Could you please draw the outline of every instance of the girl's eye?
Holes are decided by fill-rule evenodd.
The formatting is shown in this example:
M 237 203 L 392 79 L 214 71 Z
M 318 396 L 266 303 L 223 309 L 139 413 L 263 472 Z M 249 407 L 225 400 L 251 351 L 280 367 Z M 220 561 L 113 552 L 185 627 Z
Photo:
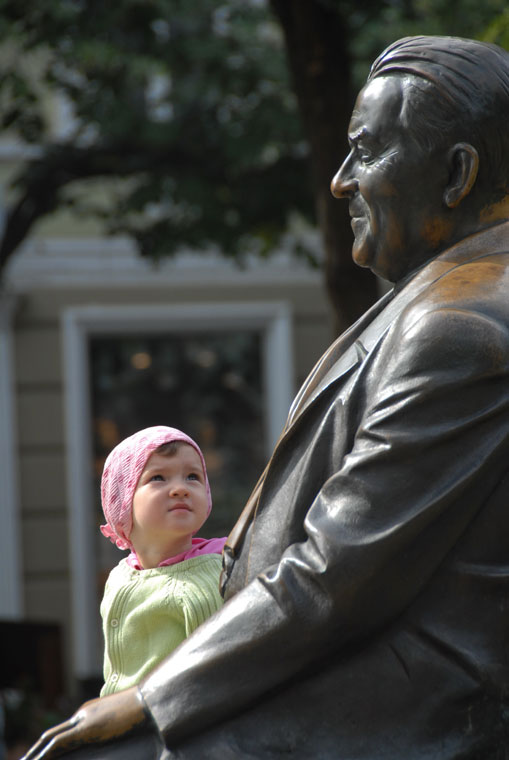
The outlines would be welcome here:
M 199 480 L 199 478 L 197 474 L 195 473 L 191 473 L 187 476 L 189 480 Z
M 150 481 L 162 481 L 163 479 L 162 475 L 158 474 L 154 474 L 156 475 L 151 476 Z

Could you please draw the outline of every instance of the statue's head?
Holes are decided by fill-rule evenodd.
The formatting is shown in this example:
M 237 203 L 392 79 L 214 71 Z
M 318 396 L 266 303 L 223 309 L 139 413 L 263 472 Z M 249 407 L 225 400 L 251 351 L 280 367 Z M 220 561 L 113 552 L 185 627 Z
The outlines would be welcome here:
M 350 152 L 331 183 L 334 196 L 349 199 L 354 235 L 353 257 L 359 265 L 368 267 L 384 278 L 396 281 L 434 256 L 445 247 L 470 233 L 509 217 L 509 53 L 496 46 L 471 40 L 447 37 L 413 37 L 400 40 L 386 49 L 373 64 L 367 82 L 358 97 L 349 126 Z

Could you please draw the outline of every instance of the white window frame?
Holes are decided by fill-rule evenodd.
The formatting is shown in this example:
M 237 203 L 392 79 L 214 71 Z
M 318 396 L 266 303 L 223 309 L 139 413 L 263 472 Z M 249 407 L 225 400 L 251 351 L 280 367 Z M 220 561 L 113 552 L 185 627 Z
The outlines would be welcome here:
M 94 502 L 91 453 L 92 447 L 91 414 L 89 388 L 88 343 L 90 336 L 118 334 L 150 334 L 249 329 L 259 331 L 262 336 L 263 376 L 264 384 L 266 444 L 267 456 L 271 452 L 285 422 L 293 395 L 293 368 L 291 314 L 289 303 L 278 301 L 235 303 L 190 303 L 175 305 L 126 305 L 110 306 L 90 305 L 67 308 L 62 314 L 62 324 L 65 400 L 65 417 L 67 452 L 68 505 L 69 515 L 74 674 L 79 678 L 86 678 L 96 674 L 100 669 L 102 642 L 97 641 L 97 602 L 94 586 L 94 574 L 90 572 L 90 563 L 94 561 L 93 538 L 93 511 L 90 507 Z

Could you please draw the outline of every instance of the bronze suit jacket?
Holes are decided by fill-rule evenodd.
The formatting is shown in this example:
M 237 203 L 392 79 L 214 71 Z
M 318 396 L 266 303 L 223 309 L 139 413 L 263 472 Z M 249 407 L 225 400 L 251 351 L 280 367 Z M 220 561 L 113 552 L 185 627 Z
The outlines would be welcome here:
M 383 299 L 331 347 L 308 378 L 291 411 L 289 421 L 251 501 L 229 539 L 225 557 L 225 606 L 202 626 L 140 686 L 166 746 L 164 758 L 322 758 L 338 760 L 406 760 L 497 759 L 509 755 L 509 222 L 472 236 L 438 256 Z

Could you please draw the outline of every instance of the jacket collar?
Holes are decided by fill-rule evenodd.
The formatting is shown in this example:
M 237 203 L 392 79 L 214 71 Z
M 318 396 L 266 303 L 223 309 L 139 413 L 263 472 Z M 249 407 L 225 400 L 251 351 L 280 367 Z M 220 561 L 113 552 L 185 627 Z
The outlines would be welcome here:
M 334 342 L 315 367 L 305 382 L 292 405 L 285 431 L 289 428 L 309 405 L 334 382 L 344 375 L 368 354 L 404 308 L 424 290 L 455 268 L 475 259 L 486 257 L 509 247 L 509 221 L 473 234 L 449 248 L 406 277 L 372 307 L 348 330 Z
M 487 256 L 509 249 L 509 220 L 469 236 L 443 252 L 400 282 L 376 303 L 351 327 L 333 343 L 316 365 L 301 388 L 291 408 L 287 423 L 275 448 L 274 453 L 304 410 L 332 383 L 342 376 L 367 354 L 406 305 L 427 287 L 456 267 L 474 259 Z M 275 453 L 272 457 L 226 542 L 225 551 L 232 559 L 236 556 L 243 541 L 247 528 L 254 517 L 267 470 Z

